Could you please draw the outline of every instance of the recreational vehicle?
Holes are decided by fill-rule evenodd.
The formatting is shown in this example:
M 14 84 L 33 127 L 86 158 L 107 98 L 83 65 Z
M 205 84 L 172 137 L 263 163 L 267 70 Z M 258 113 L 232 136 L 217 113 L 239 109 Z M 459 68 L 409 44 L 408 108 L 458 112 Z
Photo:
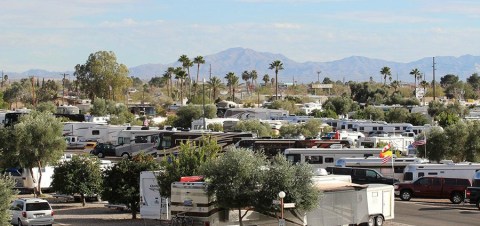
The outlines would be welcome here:
M 295 163 L 303 163 L 305 162 L 311 165 L 315 168 L 325 168 L 329 166 L 334 166 L 337 160 L 341 158 L 348 157 L 361 157 L 378 156 L 382 149 L 383 148 L 289 148 L 291 149 L 286 149 L 284 153 L 288 161 Z
M 399 150 L 403 156 L 407 156 L 409 154 L 408 151 L 408 147 L 415 141 L 413 137 L 393 136 L 390 136 L 386 137 L 362 137 L 358 139 L 357 146 L 358 147 L 372 148 L 377 147 L 381 148 L 385 145 L 390 143 L 394 150 Z
M 240 121 L 239 119 L 235 118 L 215 118 L 211 119 L 207 118 L 201 118 L 197 120 L 193 120 L 191 124 L 191 129 L 194 130 L 207 130 L 209 125 L 212 124 L 221 124 L 223 129 L 224 127 L 224 123 L 227 122 L 231 123 Z M 205 125 L 207 127 L 204 127 L 204 123 Z
M 140 185 L 139 189 L 140 197 L 140 214 L 142 218 L 147 219 L 161 219 L 163 220 L 170 219 L 169 200 L 168 198 L 162 197 L 160 195 L 159 186 L 157 181 L 157 177 L 161 171 L 142 171 L 140 174 Z
M 382 174 L 387 176 L 391 176 L 398 180 L 403 181 L 403 175 L 405 167 L 411 164 L 419 164 L 428 163 L 428 160 L 419 158 L 408 157 L 404 158 L 391 158 L 388 162 L 384 162 L 382 158 L 375 157 L 361 158 L 351 158 L 341 158 L 336 161 L 335 166 L 344 167 L 354 167 L 374 169 Z
M 404 132 L 408 132 L 413 130 L 413 125 L 409 123 L 386 123 L 374 122 L 366 123 L 360 122 L 362 123 L 358 123 L 354 124 L 352 130 L 355 131 L 361 132 L 365 134 L 369 134 L 371 132 L 381 131 L 385 132 L 389 134 L 400 134 Z
M 476 172 L 480 170 L 480 163 L 448 163 L 444 164 L 411 164 L 404 168 L 404 181 L 411 181 L 415 180 L 420 177 L 426 176 L 435 177 L 458 178 L 462 178 L 471 180 L 474 176 Z

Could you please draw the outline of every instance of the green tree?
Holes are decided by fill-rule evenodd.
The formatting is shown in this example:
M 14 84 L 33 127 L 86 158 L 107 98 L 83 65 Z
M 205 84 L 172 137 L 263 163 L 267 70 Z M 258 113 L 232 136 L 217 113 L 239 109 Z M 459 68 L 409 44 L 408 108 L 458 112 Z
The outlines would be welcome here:
M 426 93 L 427 95 L 426 89 L 429 85 L 430 84 L 426 81 L 424 80 L 420 82 L 420 85 L 423 89 L 424 91 L 423 100 L 425 106 L 425 99 Z
M 181 143 L 178 154 L 176 155 L 171 154 L 161 160 L 160 164 L 162 169 L 157 179 L 160 189 L 161 196 L 166 197 L 171 197 L 171 184 L 174 182 L 178 182 L 182 176 L 193 176 L 202 175 L 199 171 L 201 166 L 206 162 L 216 158 L 218 154 L 222 149 L 220 145 L 218 145 L 216 140 L 208 136 L 202 138 L 198 144 L 195 144 L 191 142 Z
M 11 203 L 13 202 L 16 197 L 17 192 L 14 188 L 15 184 L 15 181 L 11 178 L 7 176 L 0 176 L 0 219 L 1 225 L 10 225 L 10 216 L 11 218 L 10 211 Z
M 424 151 L 426 151 L 426 158 L 427 158 L 431 161 L 439 161 L 445 159 L 448 150 L 444 147 L 448 147 L 449 140 L 447 138 L 446 134 L 442 130 L 435 128 L 433 128 L 427 135 L 427 143 L 425 146 L 421 146 L 421 148 L 417 148 L 418 153 L 416 154 L 421 157 L 425 157 Z
M 289 113 L 294 114 L 298 112 L 299 110 L 300 109 L 296 106 L 295 102 L 288 100 L 276 100 L 272 102 L 272 104 L 267 108 L 274 109 L 281 109 L 289 111 Z
M 406 122 L 409 123 L 410 123 L 415 126 L 422 126 L 426 124 L 429 124 L 429 122 L 425 115 L 417 112 L 418 113 L 410 113 L 407 117 Z
M 269 69 L 270 69 L 274 70 L 275 74 L 275 88 L 276 100 L 278 100 L 278 73 L 279 71 L 284 69 L 283 64 L 280 60 L 276 60 L 271 63 L 270 64 Z
M 173 67 L 168 67 L 167 69 L 162 76 L 167 82 L 167 92 L 169 97 L 172 97 L 172 87 L 173 83 L 172 79 L 174 74 L 175 74 L 175 68 Z
M 124 204 L 132 211 L 132 219 L 136 219 L 137 212 L 139 211 L 140 197 L 139 191 L 140 177 L 140 172 L 145 171 L 152 171 L 160 169 L 159 165 L 153 156 L 140 153 L 132 158 L 132 160 L 127 159 L 123 159 L 109 169 L 104 172 L 105 176 L 104 177 L 103 184 L 102 199 L 111 202 L 109 203 Z
M 413 76 L 414 76 L 415 83 L 413 84 L 415 85 L 414 88 L 414 95 L 416 96 L 417 80 L 417 79 L 421 79 L 421 75 L 422 77 L 421 73 L 418 68 L 415 68 L 411 70 L 409 74 Z
M 36 108 L 37 111 L 44 112 L 56 113 L 57 106 L 52 102 L 50 101 L 46 102 L 42 102 L 37 105 Z
M 338 117 L 338 116 L 335 111 L 331 110 L 333 109 L 328 109 L 320 110 L 314 109 L 310 114 L 310 115 L 315 117 L 316 118 L 332 118 L 337 119 Z
M 207 83 L 207 87 L 212 91 L 212 99 L 215 100 L 217 99 L 218 95 L 220 90 L 224 88 L 224 85 L 218 77 L 215 76 L 211 78 L 210 79 Z
M 443 127 L 445 127 L 456 123 L 461 120 L 460 119 L 456 114 L 449 112 L 446 111 L 442 112 L 435 117 L 437 120 L 439 125 Z
M 57 163 L 63 154 L 66 147 L 65 141 L 62 135 L 63 125 L 60 120 L 54 117 L 51 113 L 32 111 L 31 113 L 20 117 L 20 121 L 13 128 L 11 140 L 12 144 L 9 144 L 4 150 L 4 154 L 10 156 L 7 158 L 18 158 L 18 162 L 22 168 L 28 169 L 32 175 L 32 179 L 37 186 L 36 189 L 39 194 L 41 194 L 40 186 L 42 178 L 42 173 L 40 169 L 48 165 L 53 165 Z M 38 167 L 39 177 L 37 182 L 33 175 L 33 168 Z M 10 166 L 14 168 L 19 166 Z
M 204 60 L 203 56 L 198 56 L 194 58 L 193 63 L 196 64 L 197 64 L 197 73 L 196 82 L 198 85 L 199 81 L 199 78 L 200 64 L 205 64 L 205 60 Z
M 20 99 L 22 96 L 24 88 L 19 82 L 14 82 L 13 84 L 4 91 L 3 100 L 9 104 L 9 108 L 11 109 L 13 103 L 17 103 Z M 17 108 L 17 106 L 14 107 Z
M 102 189 L 102 173 L 100 167 L 100 161 L 96 158 L 91 158 L 87 156 L 82 156 L 74 155 L 70 161 L 64 161 L 55 167 L 52 179 L 52 188 L 56 193 L 71 195 L 80 194 L 82 205 L 85 206 L 85 196 L 90 196 L 91 197 L 100 193 Z
M 178 69 L 175 69 L 175 73 L 176 77 L 175 77 L 180 83 L 180 100 L 183 105 L 184 89 L 184 85 L 185 81 L 188 77 L 188 75 L 185 71 L 180 68 L 176 68 Z
M 445 88 L 459 82 L 460 80 L 458 76 L 452 74 L 448 74 L 440 78 L 440 83 L 441 87 Z
M 181 55 L 178 60 L 182 65 L 183 69 L 187 71 L 187 78 L 191 80 L 190 73 L 190 67 L 194 66 L 193 65 L 193 62 L 189 59 L 187 55 Z
M 247 91 L 247 95 L 249 92 L 248 82 L 251 78 L 250 72 L 245 70 L 241 75 L 243 81 L 244 79 L 245 83 L 246 89 Z
M 324 105 L 324 109 L 329 109 L 329 108 L 334 111 L 338 115 L 345 115 L 349 112 L 357 109 L 358 105 L 355 104 L 353 100 L 345 96 L 342 96 L 338 97 L 330 97 L 325 101 Z
M 253 119 L 251 120 L 246 120 L 240 121 L 234 126 L 234 130 L 238 130 L 244 132 L 249 132 L 256 133 L 258 137 L 268 137 L 272 136 L 272 132 L 271 127 L 269 124 L 260 122 L 261 121 Z
M 475 91 L 478 91 L 480 88 L 480 75 L 479 77 L 478 73 L 474 73 L 469 77 L 468 77 L 466 81 L 472 86 Z
M 371 106 L 368 106 L 363 109 L 357 110 L 354 115 L 353 118 L 356 119 L 367 119 L 377 121 L 381 121 L 385 120 L 385 113 L 383 110 L 383 109 Z
M 177 127 L 190 128 L 192 121 L 195 120 L 199 119 L 203 117 L 203 107 L 199 105 L 185 105 L 187 106 L 183 106 L 178 109 L 176 114 L 177 118 L 174 123 L 174 126 Z M 206 110 L 205 114 L 207 118 L 214 118 L 216 115 L 216 106 L 214 105 L 206 105 L 205 110 Z
M 269 81 L 270 81 L 270 78 L 268 74 L 265 74 L 262 79 L 264 82 L 265 86 L 267 86 Z
M 404 108 L 395 108 L 388 110 L 385 116 L 385 120 L 389 123 L 402 123 L 406 121 L 409 114 L 408 110 Z
M 223 130 L 223 124 L 219 123 L 211 123 L 213 124 L 209 124 L 207 127 L 207 129 L 217 132 L 222 132 Z
M 427 110 L 428 114 L 432 117 L 434 117 L 442 112 L 446 110 L 446 108 L 444 104 L 438 101 L 432 101 L 428 104 L 428 108 Z
M 316 137 L 320 134 L 321 121 L 317 119 L 310 119 L 312 120 L 308 120 L 306 123 L 300 124 L 293 124 L 283 125 L 280 129 L 280 135 L 284 137 L 289 138 L 297 137 L 301 135 L 305 137 Z
M 386 85 L 386 81 L 388 77 L 390 80 L 391 76 L 391 69 L 388 67 L 384 67 L 382 68 L 381 69 L 380 73 L 383 77 L 384 82 L 384 86 Z
M 91 110 L 90 110 L 92 115 L 97 116 L 106 116 L 108 113 L 107 103 L 105 99 L 100 98 L 96 98 L 93 103 L 92 106 Z
M 208 182 L 208 187 L 207 191 L 209 195 L 216 195 L 217 205 L 222 208 L 233 209 L 238 209 L 240 226 L 243 226 L 243 218 L 250 209 L 258 204 L 258 195 L 265 180 L 266 175 L 263 169 L 267 167 L 268 163 L 265 155 L 244 149 L 238 149 L 232 148 L 223 155 L 218 158 L 213 159 L 203 166 L 202 170 Z M 247 207 L 247 211 L 243 214 L 240 212 Z
M 114 53 L 110 51 L 100 51 L 91 54 L 85 64 L 82 65 L 78 64 L 75 67 L 75 75 L 79 84 L 81 91 L 87 94 L 89 98 L 93 100 L 97 97 L 108 99 L 122 99 L 123 97 L 124 90 L 131 86 L 132 82 L 131 78 L 127 77 L 129 72 L 127 66 L 123 64 L 119 64 Z

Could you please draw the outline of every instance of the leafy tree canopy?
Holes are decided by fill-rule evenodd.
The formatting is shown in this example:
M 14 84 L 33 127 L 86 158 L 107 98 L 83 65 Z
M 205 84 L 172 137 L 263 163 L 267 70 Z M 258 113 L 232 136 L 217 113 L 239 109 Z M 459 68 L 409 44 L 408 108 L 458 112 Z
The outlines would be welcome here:
M 249 132 L 256 133 L 258 137 L 268 137 L 272 136 L 272 130 L 270 125 L 266 123 L 263 123 L 258 120 L 252 119 L 253 120 L 248 120 L 240 121 L 234 126 L 234 130 L 238 130 L 244 132 Z

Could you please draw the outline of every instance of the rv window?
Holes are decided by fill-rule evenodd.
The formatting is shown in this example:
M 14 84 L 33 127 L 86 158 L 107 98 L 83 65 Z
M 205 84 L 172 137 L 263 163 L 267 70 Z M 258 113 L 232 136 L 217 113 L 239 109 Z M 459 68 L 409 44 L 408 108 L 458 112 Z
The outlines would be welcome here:
M 383 131 L 383 127 L 379 127 L 378 129 L 382 131 Z
M 118 137 L 118 145 L 120 145 L 124 144 L 124 142 L 123 137 Z
M 400 127 L 395 127 L 395 131 L 399 131 L 400 129 Z
M 135 139 L 135 141 L 133 142 L 138 143 L 146 143 L 148 142 L 147 138 L 149 137 L 145 136 L 136 136 Z
M 421 172 L 419 173 L 418 174 L 418 178 L 423 177 L 425 175 L 423 174 L 425 173 Z
M 377 127 L 374 127 L 371 129 L 376 131 L 377 129 Z
M 323 157 L 321 156 L 305 156 L 305 162 L 311 164 L 323 164 Z
M 409 181 L 413 180 L 413 173 L 411 172 L 407 172 L 405 173 L 404 174 L 404 181 Z
M 361 128 L 358 130 L 363 131 L 365 130 L 364 127 L 359 127 Z
M 99 130 L 92 130 L 92 135 L 99 135 L 100 134 Z
M 438 173 L 436 172 L 428 172 L 428 175 L 438 175 Z
M 287 154 L 286 157 L 288 161 L 292 163 L 296 163 L 300 162 L 300 154 Z
M 404 169 L 404 167 L 400 167 L 396 166 L 398 167 L 394 167 L 394 173 L 403 173 Z
M 171 136 L 163 136 L 161 141 L 160 146 L 162 149 L 166 148 L 170 148 L 171 146 L 171 138 L 172 140 Z
M 334 162 L 334 158 L 332 158 L 329 157 L 324 159 L 325 161 L 325 163 L 333 163 Z

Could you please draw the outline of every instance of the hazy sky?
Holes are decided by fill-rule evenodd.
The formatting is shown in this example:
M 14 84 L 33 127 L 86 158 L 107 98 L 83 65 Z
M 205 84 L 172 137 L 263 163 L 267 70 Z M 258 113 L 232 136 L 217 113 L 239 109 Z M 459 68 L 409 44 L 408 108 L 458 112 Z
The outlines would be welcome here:
M 131 67 L 149 63 L 172 63 L 183 53 L 190 57 L 210 55 L 234 47 L 252 48 L 256 51 L 278 53 L 298 62 L 314 61 L 321 62 L 336 60 L 355 55 L 400 62 L 407 62 L 430 56 L 458 56 L 466 54 L 480 55 L 480 1 L 476 0 L 249 0 L 157 0 L 70 0 L 66 1 L 42 0 L 1 0 L 0 5 L 0 70 L 22 72 L 31 69 L 43 69 L 55 71 L 73 70 L 75 64 L 84 64 L 90 54 L 103 49 L 116 52 L 117 61 Z

